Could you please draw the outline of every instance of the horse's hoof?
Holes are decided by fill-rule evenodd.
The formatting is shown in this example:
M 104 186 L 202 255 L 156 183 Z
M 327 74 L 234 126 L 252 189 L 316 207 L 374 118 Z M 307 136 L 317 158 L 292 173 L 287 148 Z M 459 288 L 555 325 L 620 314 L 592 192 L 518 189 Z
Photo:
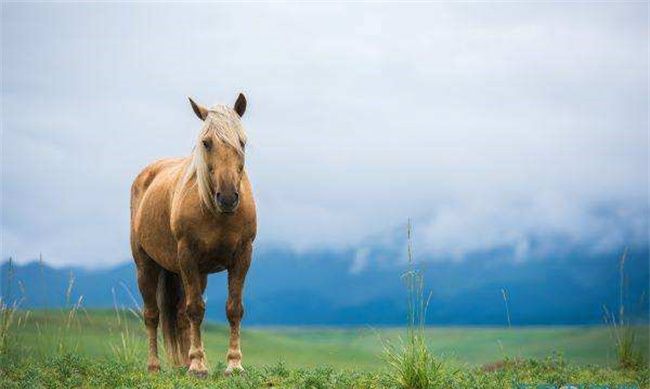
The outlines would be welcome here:
M 207 378 L 208 374 L 208 371 L 206 370 L 188 370 L 188 375 L 193 376 L 200 379 L 204 379 Z
M 148 372 L 151 373 L 156 373 L 160 372 L 160 365 L 148 365 Z
M 228 377 L 234 374 L 234 373 L 241 374 L 245 373 L 245 370 L 241 366 L 239 367 L 230 367 L 226 368 L 224 372 L 224 376 Z

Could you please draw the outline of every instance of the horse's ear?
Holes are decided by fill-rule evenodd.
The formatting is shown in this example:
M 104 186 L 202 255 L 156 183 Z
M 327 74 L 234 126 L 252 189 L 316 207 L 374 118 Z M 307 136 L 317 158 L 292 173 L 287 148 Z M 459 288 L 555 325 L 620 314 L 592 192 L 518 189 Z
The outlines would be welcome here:
M 208 114 L 208 109 L 201 105 L 197 103 L 190 97 L 188 97 L 189 100 L 191 105 L 194 112 L 201 120 L 205 120 Z
M 234 109 L 240 117 L 243 117 L 244 113 L 245 113 L 247 104 L 247 101 L 243 93 L 240 93 L 235 103 L 234 108 Z

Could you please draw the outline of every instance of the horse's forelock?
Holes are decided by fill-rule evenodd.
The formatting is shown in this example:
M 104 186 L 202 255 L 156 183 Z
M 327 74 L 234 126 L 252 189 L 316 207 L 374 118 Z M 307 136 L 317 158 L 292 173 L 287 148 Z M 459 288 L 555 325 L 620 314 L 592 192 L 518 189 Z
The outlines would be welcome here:
M 246 143 L 247 139 L 244 129 L 239 116 L 232 108 L 223 105 L 219 105 L 210 109 L 206 118 L 199 138 L 197 144 L 201 141 L 201 137 L 205 134 L 212 133 L 220 140 L 229 145 L 242 154 L 244 153 L 243 147 Z

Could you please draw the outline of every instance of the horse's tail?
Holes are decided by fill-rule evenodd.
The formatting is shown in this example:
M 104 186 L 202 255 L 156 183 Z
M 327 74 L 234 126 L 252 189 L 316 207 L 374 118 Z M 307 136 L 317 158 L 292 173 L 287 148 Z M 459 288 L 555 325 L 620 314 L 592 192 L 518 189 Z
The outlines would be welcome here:
M 176 366 L 185 366 L 189 365 L 189 322 L 186 316 L 179 313 L 179 307 L 184 307 L 185 303 L 184 295 L 179 276 L 176 274 L 163 269 L 160 274 L 158 282 L 157 295 L 157 299 L 160 315 L 160 320 L 165 347 L 170 363 Z

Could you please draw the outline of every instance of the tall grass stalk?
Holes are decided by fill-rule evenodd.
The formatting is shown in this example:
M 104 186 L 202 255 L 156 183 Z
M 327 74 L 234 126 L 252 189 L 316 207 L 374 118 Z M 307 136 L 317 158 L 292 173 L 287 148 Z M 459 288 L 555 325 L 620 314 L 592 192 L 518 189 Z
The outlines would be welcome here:
M 637 347 L 636 341 L 638 337 L 638 327 L 634 326 L 626 315 L 625 310 L 625 265 L 628 251 L 626 247 L 619 260 L 619 298 L 618 317 L 604 306 L 604 318 L 610 329 L 611 335 L 613 340 L 619 367 L 623 369 L 638 369 L 644 366 L 644 356 Z
M 16 341 L 15 330 L 23 326 L 28 319 L 30 312 L 18 309 L 24 297 L 24 288 L 21 282 L 19 286 L 23 295 L 20 299 L 13 298 L 12 293 L 12 288 L 14 273 L 12 258 L 10 257 L 8 262 L 7 277 L 7 288 L 5 291 L 5 296 L 0 296 L 0 357 L 4 356 L 9 352 L 12 341 Z
M 79 335 L 74 336 L 74 341 L 71 347 L 69 343 L 71 331 L 76 327 L 77 333 L 82 329 L 81 323 L 79 322 L 78 313 L 82 308 L 83 297 L 81 294 L 73 304 L 72 300 L 72 296 L 75 280 L 72 270 L 69 274 L 68 283 L 65 296 L 66 305 L 63 310 L 66 314 L 64 321 L 59 327 L 58 346 L 58 350 L 60 353 L 75 352 L 79 349 Z
M 131 294 L 126 285 L 122 285 L 131 296 L 135 305 L 138 309 L 130 308 L 126 309 L 118 307 L 115 289 L 111 289 L 113 297 L 114 308 L 117 324 L 117 330 L 120 336 L 119 342 L 110 345 L 116 359 L 129 363 L 133 363 L 137 361 L 140 356 L 142 337 L 137 336 L 137 331 L 134 331 L 131 327 L 133 320 L 129 320 L 128 314 L 130 314 L 135 318 L 137 323 L 140 323 L 143 319 L 136 301 Z
M 21 311 L 18 309 L 20 302 L 17 300 L 10 304 L 6 303 L 0 295 L 0 356 L 3 356 L 7 354 L 10 348 L 10 342 L 16 339 L 14 335 L 15 330 L 25 324 L 29 317 L 29 311 Z
M 512 328 L 511 322 L 511 318 L 509 306 L 509 295 L 508 291 L 504 288 L 502 288 L 501 291 L 505 306 L 506 314 L 507 318 L 508 328 Z
M 425 328 L 425 318 L 431 294 L 425 297 L 424 290 L 424 278 L 422 272 L 415 267 L 413 258 L 412 237 L 412 229 L 410 219 L 407 226 L 407 240 L 408 270 L 401 276 L 407 289 L 408 303 L 407 307 L 408 311 L 406 338 L 399 337 L 397 345 L 384 341 L 384 357 L 392 372 L 390 376 L 399 387 L 412 389 L 430 388 L 435 386 L 436 378 L 440 365 L 433 356 L 426 343 Z

